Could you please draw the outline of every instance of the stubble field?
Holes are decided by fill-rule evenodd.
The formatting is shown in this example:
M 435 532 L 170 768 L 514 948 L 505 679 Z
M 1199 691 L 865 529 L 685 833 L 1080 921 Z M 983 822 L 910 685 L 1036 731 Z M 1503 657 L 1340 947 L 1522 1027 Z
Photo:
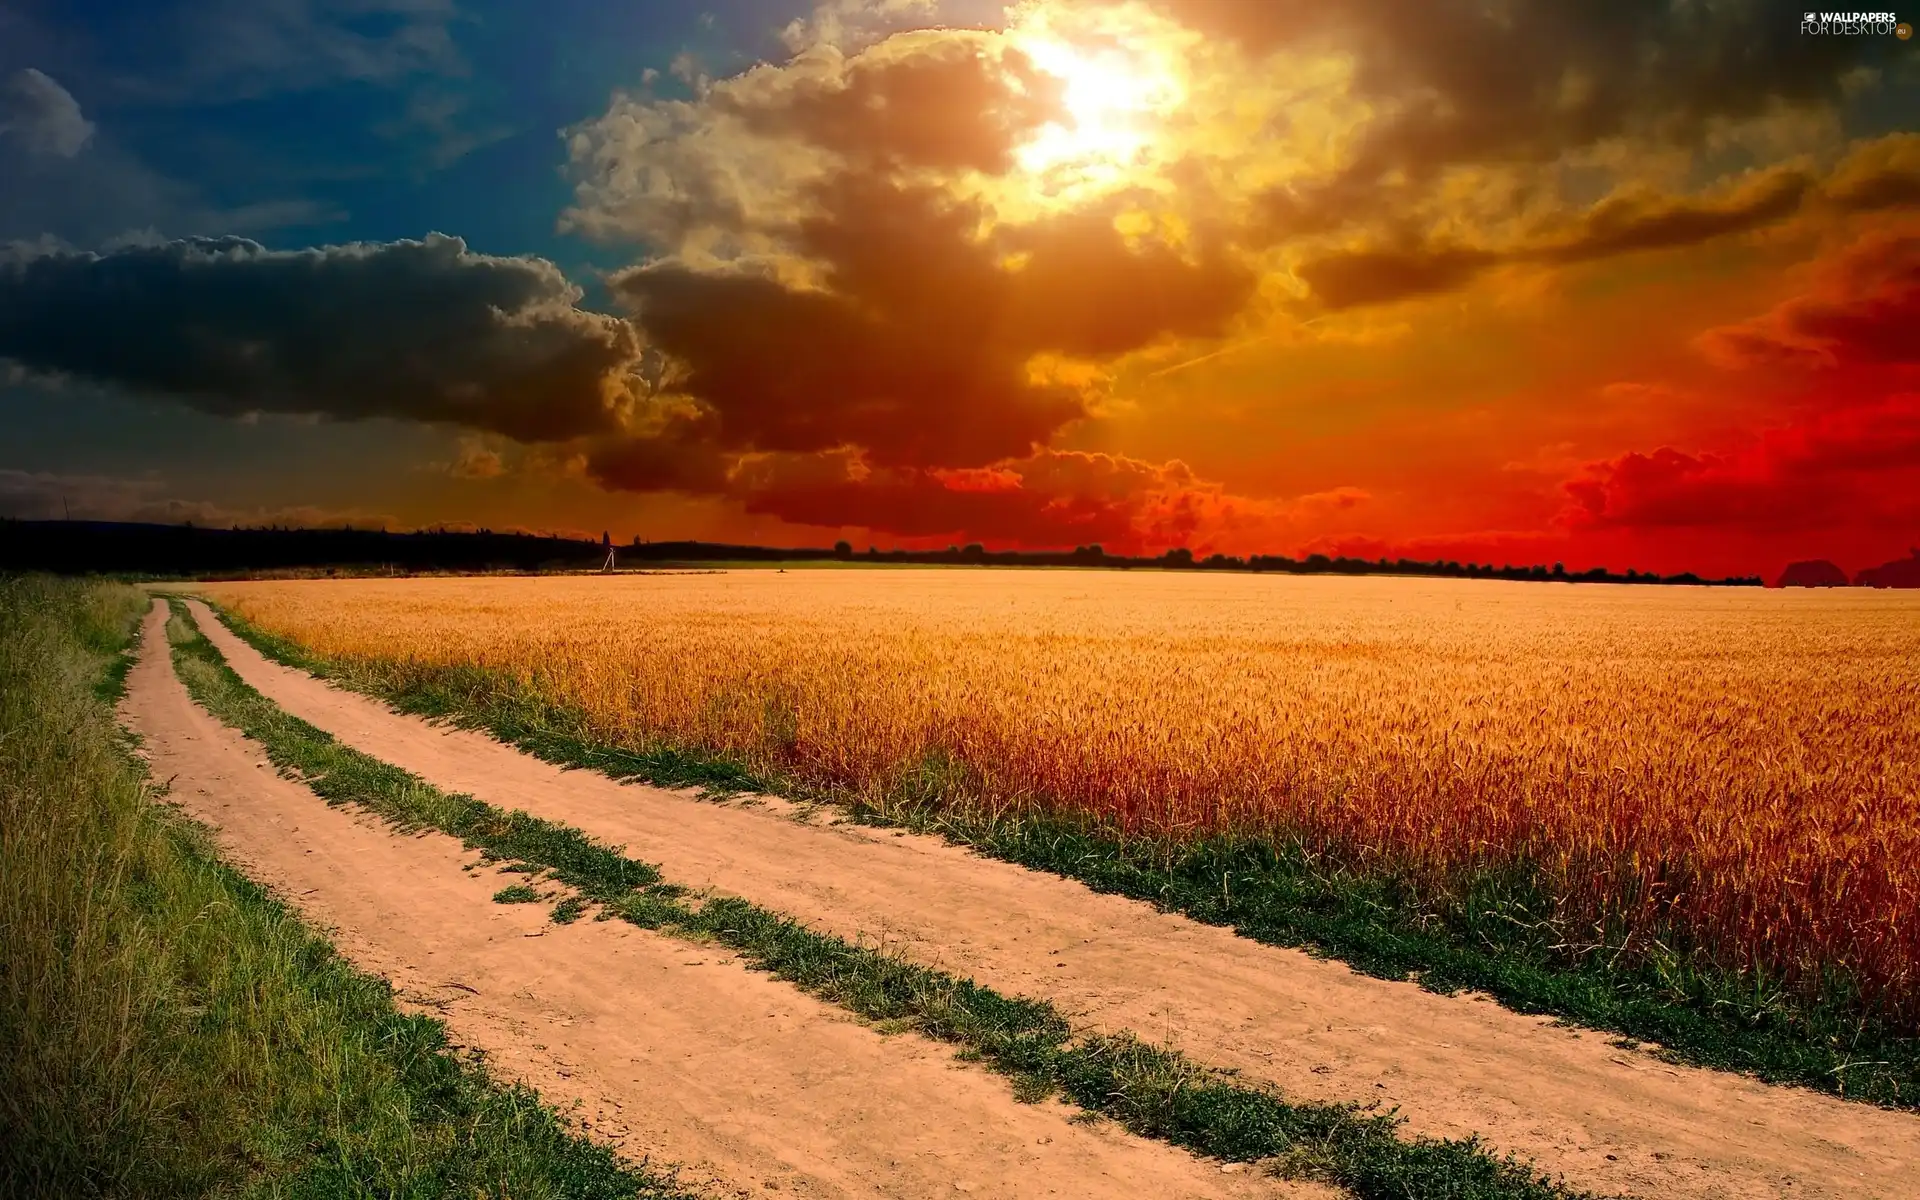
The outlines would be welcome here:
M 1542 893 L 1561 941 L 1702 962 L 1811 999 L 1843 994 L 1912 1028 L 1920 934 L 1913 922 L 1920 878 L 1920 603 L 1897 594 L 1576 587 L 1478 582 L 1099 573 L 746 571 L 682 576 L 240 583 L 209 589 L 241 617 L 387 689 L 483 679 L 568 708 L 590 736 L 613 746 L 689 748 L 741 763 L 760 776 L 885 808 L 907 801 L 998 813 L 1086 815 L 1128 837 L 1182 841 L 1223 834 L 1293 845 L 1341 870 L 1389 874 L 1433 895 L 1464 894 L 1497 877 Z

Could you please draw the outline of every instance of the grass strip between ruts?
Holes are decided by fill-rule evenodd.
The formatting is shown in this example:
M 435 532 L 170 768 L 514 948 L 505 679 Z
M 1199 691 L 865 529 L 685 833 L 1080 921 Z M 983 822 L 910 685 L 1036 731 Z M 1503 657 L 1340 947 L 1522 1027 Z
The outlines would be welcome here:
M 292 912 L 220 860 L 202 828 L 154 801 L 154 787 L 111 711 L 126 682 L 137 623 L 151 598 L 123 584 L 0 574 L 0 1048 L 0 1195 L 12 1197 L 254 1197 L 299 1200 L 341 1197 L 613 1200 L 686 1196 L 660 1173 L 630 1166 L 573 1133 L 530 1089 L 496 1083 L 479 1061 L 452 1052 L 440 1021 L 397 1011 L 387 983 L 356 971 Z
M 1033 1101 L 1055 1094 L 1139 1133 L 1230 1162 L 1263 1162 L 1281 1174 L 1336 1184 L 1367 1200 L 1401 1200 L 1409 1196 L 1471 1200 L 1563 1198 L 1577 1194 L 1510 1157 L 1498 1157 L 1475 1139 L 1402 1138 L 1398 1118 L 1348 1105 L 1296 1104 L 1129 1035 L 1080 1035 L 1046 1002 L 1004 996 L 966 980 L 818 932 L 739 898 L 699 898 L 663 880 L 657 870 L 568 827 L 438 790 L 416 776 L 344 746 L 325 732 L 286 713 L 238 677 L 177 601 L 171 635 L 176 667 L 197 702 L 262 746 L 278 767 L 305 782 L 328 803 L 360 805 L 403 829 L 432 828 L 455 836 L 493 859 L 535 866 L 574 892 L 555 919 L 572 919 L 585 903 L 599 906 L 598 916 L 726 946 L 749 963 L 893 1031 L 915 1030 L 1005 1074 L 1019 1097 Z
M 796 781 L 765 777 L 723 756 L 665 743 L 634 750 L 600 741 L 585 715 L 493 672 L 476 668 L 330 661 L 221 609 L 229 629 L 269 658 L 384 700 L 402 711 L 482 730 L 549 763 L 597 771 L 617 780 L 703 788 L 717 795 L 757 792 L 838 803 L 857 821 L 933 833 L 992 858 L 1074 879 L 1095 890 L 1145 901 L 1266 944 L 1302 948 L 1382 979 L 1409 980 L 1438 993 L 1481 991 L 1516 1012 L 1546 1015 L 1620 1036 L 1628 1049 L 1648 1041 L 1670 1061 L 1745 1073 L 1888 1107 L 1920 1109 L 1920 1039 L 1890 1028 L 1836 979 L 1829 1002 L 1811 1005 L 1765 977 L 1710 968 L 1645 938 L 1632 955 L 1621 939 L 1591 934 L 1579 950 L 1551 919 L 1553 903 L 1523 867 L 1486 875 L 1453 897 L 1427 895 L 1398 878 L 1348 869 L 1302 848 L 1251 838 L 1212 837 L 1178 843 L 1116 836 L 1096 821 L 1034 811 L 984 813 L 944 800 L 962 766 L 933 758 L 878 804 L 822 793 Z

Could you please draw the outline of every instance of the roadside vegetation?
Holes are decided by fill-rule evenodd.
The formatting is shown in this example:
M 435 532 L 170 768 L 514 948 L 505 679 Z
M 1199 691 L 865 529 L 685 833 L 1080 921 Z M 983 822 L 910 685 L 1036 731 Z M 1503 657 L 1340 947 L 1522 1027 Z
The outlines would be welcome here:
M 178 603 L 169 630 L 177 670 L 198 703 L 260 744 L 272 760 L 330 803 L 362 806 L 405 831 L 431 829 L 455 836 L 503 868 L 553 886 L 554 920 L 613 919 L 730 949 L 748 962 L 895 1033 L 911 1030 L 956 1046 L 961 1055 L 1007 1075 L 1017 1095 L 1032 1102 L 1054 1095 L 1150 1136 L 1229 1162 L 1260 1162 L 1285 1175 L 1337 1184 L 1366 1200 L 1416 1196 L 1468 1200 L 1557 1200 L 1574 1194 L 1520 1162 L 1496 1156 L 1476 1141 L 1401 1137 L 1398 1118 L 1349 1105 L 1298 1104 L 1133 1037 L 1082 1034 L 1046 1002 L 1005 996 L 966 980 L 815 931 L 740 898 L 696 895 L 662 878 L 658 869 L 566 826 L 441 790 L 399 768 L 367 756 L 281 709 L 239 678 Z M 542 898 L 529 883 L 503 889 L 494 899 L 518 903 Z
M 530 1091 L 493 1082 L 482 1064 L 452 1052 L 440 1022 L 398 1012 L 385 983 L 356 972 L 273 898 L 219 861 L 201 830 L 162 806 L 110 709 L 123 687 L 145 594 L 121 584 L 0 576 L 0 1195 L 27 1197 L 492 1197 L 601 1199 L 679 1196 L 668 1180 L 627 1168 L 608 1151 L 577 1138 Z
M 1920 887 L 1920 857 L 1899 850 L 1920 832 L 1900 763 L 1920 714 L 1911 680 L 1897 675 L 1902 634 L 1869 608 L 1837 618 L 1822 636 L 1845 671 L 1818 676 L 1799 657 L 1714 649 L 1737 634 L 1789 649 L 1796 634 L 1713 607 L 1694 633 L 1658 632 L 1639 611 L 1596 616 L 1613 640 L 1664 640 L 1666 654 L 1707 655 L 1694 681 L 1641 649 L 1621 661 L 1626 691 L 1573 661 L 1523 677 L 1516 645 L 1485 656 L 1450 635 L 1433 663 L 1353 639 L 1280 657 L 1327 694 L 1288 701 L 1311 736 L 1276 727 L 1274 746 L 1245 741 L 1229 700 L 1252 693 L 1183 663 L 1159 684 L 1138 680 L 1142 709 L 1082 746 L 1071 687 L 1099 690 L 1139 672 L 1063 634 L 1004 634 L 1025 647 L 1027 675 L 1001 679 L 960 652 L 990 649 L 974 633 L 885 634 L 864 611 L 869 646 L 799 599 L 787 628 L 730 591 L 708 597 L 737 611 L 667 618 L 612 611 L 613 591 L 547 597 L 540 617 L 515 618 L 517 599 L 461 581 L 347 607 L 300 591 L 244 591 L 244 612 L 273 614 L 273 629 L 227 612 L 234 629 L 270 656 L 420 713 L 483 729 L 549 761 L 660 784 L 834 801 L 861 819 L 939 833 L 994 857 L 1067 876 L 1278 945 L 1297 946 L 1436 991 L 1481 990 L 1518 1011 L 1556 1015 L 1675 1059 L 1897 1108 L 1920 1108 L 1920 1050 L 1908 912 Z M 1514 712 L 1453 711 L 1461 739 L 1380 688 L 1404 669 L 1396 694 L 1489 673 L 1517 689 Z M 1198 719 L 1175 704 L 1189 692 L 1211 731 L 1186 760 L 1168 758 Z M 1248 649 L 1202 643 L 1223 671 L 1265 671 Z M 1433 641 L 1431 613 L 1414 624 L 1382 624 L 1379 637 Z M 1628 765 L 1604 765 L 1620 729 L 1645 737 Z M 1266 787 L 1301 811 L 1280 822 L 1253 800 Z M 1371 747 L 1358 740 L 1385 713 L 1402 727 Z M 1547 646 L 1553 635 L 1537 613 L 1511 618 Z M 1239 791 L 1207 795 L 1233 781 L 1238 746 L 1250 755 Z M 909 671 L 886 656 L 910 642 L 924 669 Z M 1487 757 L 1506 744 L 1536 776 Z M 481 599 L 500 608 L 485 623 L 461 615 Z M 916 712 L 932 732 L 915 744 L 906 728 Z M 291 639 L 288 628 L 323 641 L 330 654 Z M 1431 773 L 1442 749 L 1459 778 Z M 1352 749 L 1352 762 L 1329 760 L 1327 745 Z M 1160 803 L 1154 781 L 1183 798 Z

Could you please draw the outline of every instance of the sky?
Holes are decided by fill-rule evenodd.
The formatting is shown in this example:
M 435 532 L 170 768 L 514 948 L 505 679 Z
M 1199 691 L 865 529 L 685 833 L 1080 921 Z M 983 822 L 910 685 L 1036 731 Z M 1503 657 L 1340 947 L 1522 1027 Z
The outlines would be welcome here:
M 1350 555 L 1774 576 L 1788 561 L 1825 557 L 1857 571 L 1920 546 L 1920 43 L 1875 24 L 1807 24 L 1798 7 L 1732 0 L 947 0 L 0 0 L 0 516 L 509 529 L 803 545 L 1030 548 Z

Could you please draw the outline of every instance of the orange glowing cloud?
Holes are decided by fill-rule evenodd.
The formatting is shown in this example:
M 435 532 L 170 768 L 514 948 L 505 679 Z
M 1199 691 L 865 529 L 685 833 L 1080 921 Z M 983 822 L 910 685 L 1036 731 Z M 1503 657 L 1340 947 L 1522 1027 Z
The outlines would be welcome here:
M 1828 538 L 1895 552 L 1911 542 L 1913 329 L 1920 137 L 1872 123 L 1899 81 L 1862 39 L 1805 39 L 1764 5 L 1733 5 L 1702 24 L 1683 6 L 1242 3 L 1238 0 L 1021 0 L 993 28 L 947 29 L 926 0 L 835 0 L 787 31 L 788 57 L 665 92 L 648 83 L 566 132 L 574 195 L 560 225 L 627 263 L 605 276 L 616 313 L 591 313 L 550 262 L 477 256 L 451 240 L 309 251 L 344 286 L 369 287 L 384 269 L 438 302 L 332 327 L 334 354 L 315 357 L 312 337 L 260 325 L 274 313 L 339 314 L 326 294 L 276 309 L 232 303 L 267 273 L 299 265 L 258 249 L 175 249 L 231 284 L 148 322 L 193 335 L 154 339 L 138 362 L 90 332 L 133 309 L 103 281 L 138 258 L 0 264 L 0 350 L 40 367 L 240 412 L 263 387 L 293 411 L 435 422 L 498 439 L 445 471 L 470 490 L 527 486 L 502 460 L 564 463 L 566 487 L 591 490 L 599 510 L 670 522 L 698 505 L 706 532 L 733 527 L 1011 545 L 1292 552 L 1308 547 L 1429 548 L 1671 567 L 1679 554 L 1764 571 L 1784 548 Z M 239 343 L 272 348 L 272 363 L 248 376 Z

